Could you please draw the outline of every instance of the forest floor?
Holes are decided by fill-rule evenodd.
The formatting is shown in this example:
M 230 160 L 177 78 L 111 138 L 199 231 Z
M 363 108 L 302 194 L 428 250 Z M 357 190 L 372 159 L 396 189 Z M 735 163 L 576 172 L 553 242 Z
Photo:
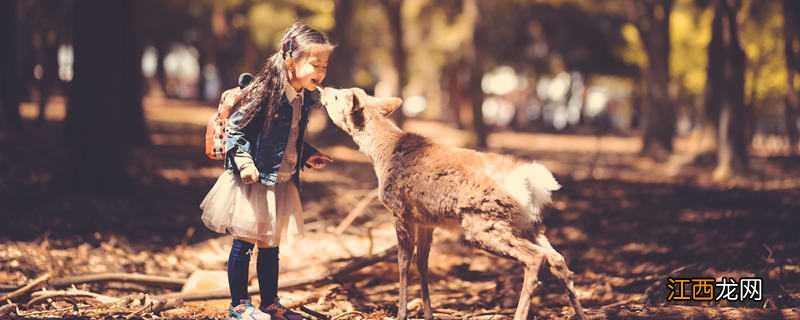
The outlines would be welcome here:
M 564 187 L 555 193 L 553 206 L 545 211 L 546 234 L 574 272 L 578 296 L 590 318 L 645 319 L 691 318 L 695 319 L 788 318 L 800 311 L 800 158 L 783 155 L 777 138 L 758 138 L 753 148 L 751 170 L 722 184 L 711 180 L 712 162 L 702 155 L 703 146 L 690 136 L 676 139 L 676 155 L 663 164 L 639 157 L 639 136 L 513 132 L 496 130 L 489 138 L 490 150 L 543 162 Z M 222 171 L 220 162 L 207 160 L 200 149 L 205 123 L 214 108 L 190 102 L 147 97 L 144 105 L 153 145 L 133 151 L 128 172 L 137 177 L 133 193 L 93 195 L 79 194 L 53 186 L 66 158 L 62 140 L 63 99 L 54 99 L 48 110 L 48 121 L 37 126 L 33 104 L 22 105 L 27 133 L 21 137 L 0 136 L 0 296 L 48 272 L 53 279 L 74 275 L 113 272 L 138 273 L 180 279 L 202 276 L 206 281 L 184 286 L 183 291 L 226 289 L 225 266 L 231 238 L 208 231 L 200 220 L 198 204 Z M 325 116 L 316 113 L 310 126 L 310 140 L 336 160 L 326 170 L 305 170 L 302 194 L 308 234 L 281 247 L 281 282 L 319 277 L 355 258 L 379 252 L 396 244 L 390 214 L 375 200 L 364 213 L 339 235 L 335 230 L 347 214 L 378 184 L 369 162 L 347 139 L 318 136 Z M 510 319 L 519 295 L 523 271 L 519 262 L 495 257 L 465 244 L 456 233 L 440 230 L 435 233 L 430 265 L 433 308 L 439 318 Z M 397 314 L 397 275 L 395 259 L 388 259 L 327 283 L 279 291 L 283 304 L 308 308 L 339 319 L 380 319 Z M 668 302 L 667 278 L 687 278 L 758 277 L 763 279 L 763 300 Z M 35 318 L 56 316 L 98 318 L 120 315 L 75 298 L 50 300 L 26 306 L 27 296 L 11 299 L 20 304 L 18 317 Z M 564 292 L 547 272 L 542 272 L 531 310 L 532 319 L 564 319 L 573 315 Z M 181 286 L 124 282 L 99 282 L 75 285 L 79 289 L 114 297 L 142 298 L 142 292 L 152 296 L 181 290 Z M 228 299 L 189 302 L 156 315 L 144 312 L 134 316 L 148 318 L 224 318 Z M 404 128 L 430 137 L 444 144 L 460 146 L 469 144 L 469 132 L 439 122 L 412 120 Z M 410 298 L 419 297 L 416 270 L 412 271 Z M 411 301 L 411 316 L 421 316 L 419 299 Z

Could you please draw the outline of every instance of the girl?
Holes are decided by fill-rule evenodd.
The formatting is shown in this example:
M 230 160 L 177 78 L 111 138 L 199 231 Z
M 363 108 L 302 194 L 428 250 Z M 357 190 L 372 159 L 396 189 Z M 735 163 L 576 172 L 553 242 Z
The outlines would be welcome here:
M 228 277 L 232 300 L 228 319 L 303 319 L 300 315 L 282 306 L 277 299 L 279 245 L 293 219 L 296 231 L 303 233 L 303 218 L 298 189 L 300 168 L 304 165 L 320 169 L 332 160 L 303 141 L 309 110 L 320 103 L 317 87 L 325 78 L 330 54 L 334 47 L 325 35 L 301 23 L 294 23 L 282 38 L 280 50 L 268 59 L 263 69 L 249 85 L 240 92 L 233 88 L 231 100 L 239 105 L 227 120 L 225 146 L 225 171 L 218 179 L 201 204 L 203 223 L 213 231 L 232 234 L 234 238 L 228 262 Z M 257 268 L 261 302 L 258 310 L 251 305 L 247 291 L 249 261 L 254 245 L 258 245 Z

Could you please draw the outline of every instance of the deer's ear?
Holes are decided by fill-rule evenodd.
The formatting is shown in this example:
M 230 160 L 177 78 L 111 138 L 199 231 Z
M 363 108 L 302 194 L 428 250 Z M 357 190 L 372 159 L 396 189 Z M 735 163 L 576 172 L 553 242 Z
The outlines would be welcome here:
M 355 92 L 353 92 L 352 99 L 352 106 L 350 112 L 350 118 L 353 124 L 356 129 L 361 129 L 365 126 L 364 106 L 363 101 L 363 97 Z
M 388 116 L 398 109 L 402 104 L 402 99 L 397 97 L 376 97 L 371 99 L 370 106 L 378 110 L 380 114 L 384 116 Z

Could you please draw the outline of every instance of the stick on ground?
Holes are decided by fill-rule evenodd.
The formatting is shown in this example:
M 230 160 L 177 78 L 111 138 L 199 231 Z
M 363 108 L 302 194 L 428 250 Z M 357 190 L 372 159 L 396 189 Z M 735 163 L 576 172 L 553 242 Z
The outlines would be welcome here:
M 45 273 L 24 286 L 12 292 L 2 296 L 0 296 L 0 301 L 4 301 L 13 299 L 27 294 L 37 289 L 45 284 L 50 277 L 50 273 Z
M 34 293 L 31 300 L 27 304 L 28 307 L 32 306 L 38 303 L 49 299 L 64 298 L 90 298 L 104 304 L 115 303 L 120 301 L 120 298 L 112 297 L 87 291 L 74 289 L 68 289 L 70 290 L 48 291 L 39 291 Z
M 52 280 L 48 282 L 51 286 L 58 287 L 63 287 L 70 286 L 74 284 L 114 281 L 125 282 L 134 282 L 147 284 L 180 288 L 185 284 L 186 280 L 169 277 L 130 273 L 102 273 L 100 274 L 92 274 L 71 276 Z
M 365 212 L 372 200 L 378 196 L 378 189 L 374 189 L 367 194 L 348 214 L 345 218 L 337 227 L 335 230 L 335 234 L 342 234 L 352 223 L 356 218 Z

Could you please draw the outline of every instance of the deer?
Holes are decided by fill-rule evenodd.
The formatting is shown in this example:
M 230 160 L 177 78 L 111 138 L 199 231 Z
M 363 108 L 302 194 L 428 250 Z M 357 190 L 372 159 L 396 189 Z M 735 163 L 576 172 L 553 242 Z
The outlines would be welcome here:
M 352 137 L 359 150 L 371 160 L 378 182 L 379 199 L 393 215 L 398 244 L 399 296 L 397 319 L 407 319 L 408 286 L 409 270 L 416 249 L 416 264 L 420 277 L 424 319 L 433 319 L 429 286 L 428 262 L 434 230 L 439 227 L 449 229 L 460 228 L 467 243 L 499 256 L 515 259 L 524 265 L 523 284 L 514 315 L 515 320 L 527 320 L 533 292 L 538 284 L 538 273 L 546 264 L 550 273 L 566 288 L 569 300 L 577 318 L 583 320 L 585 316 L 575 290 L 572 271 L 568 268 L 565 258 L 553 248 L 545 235 L 542 220 L 542 207 L 551 202 L 551 193 L 561 187 L 550 171 L 539 163 L 522 161 L 509 156 L 440 145 L 420 135 L 403 131 L 388 116 L 402 104 L 402 99 L 394 97 L 373 97 L 360 88 L 340 89 L 320 88 L 321 104 L 334 124 Z

